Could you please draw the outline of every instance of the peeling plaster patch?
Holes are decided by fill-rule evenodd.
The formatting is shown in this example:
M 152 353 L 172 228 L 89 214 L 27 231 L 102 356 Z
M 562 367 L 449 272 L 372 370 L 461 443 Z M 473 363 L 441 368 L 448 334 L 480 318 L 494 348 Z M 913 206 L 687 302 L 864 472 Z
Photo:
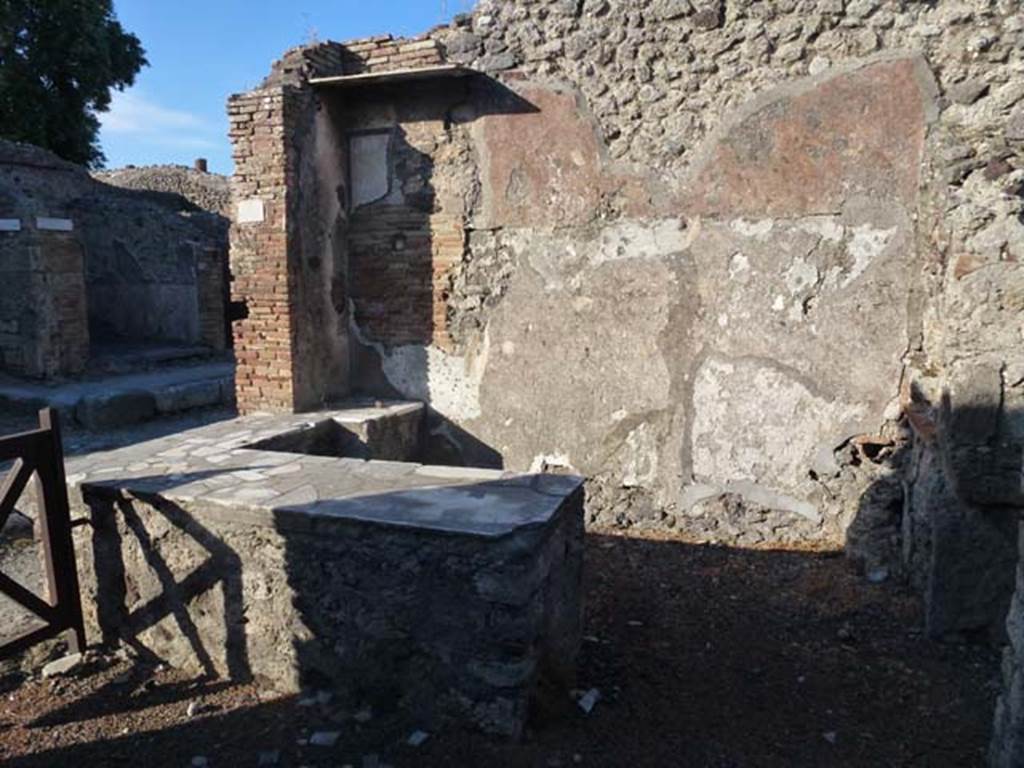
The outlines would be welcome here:
M 787 494 L 777 492 L 751 482 L 739 482 L 720 485 L 697 483 L 684 487 L 680 499 L 680 508 L 689 511 L 691 515 L 695 515 L 700 503 L 726 493 L 742 496 L 747 502 L 771 509 L 789 512 L 817 523 L 821 523 L 823 518 L 821 512 L 814 504 Z
M 869 225 L 863 225 L 853 229 L 853 233 L 848 250 L 854 259 L 854 263 L 847 275 L 840 285 L 841 288 L 849 285 L 861 275 L 867 268 L 884 250 L 890 239 L 896 231 L 895 227 L 883 230 L 874 229 Z
M 851 425 L 867 414 L 865 407 L 831 400 L 811 392 L 802 382 L 769 361 L 741 358 L 733 361 L 709 357 L 697 372 L 693 396 L 694 423 L 692 433 L 693 474 L 696 480 L 717 486 L 742 482 L 750 482 L 785 493 L 799 492 L 806 487 L 807 473 L 821 444 L 835 444 L 848 434 Z
M 555 290 L 576 286 L 584 269 L 614 262 L 663 259 L 682 252 L 688 248 L 690 240 L 686 225 L 682 220 L 675 218 L 650 221 L 628 219 L 609 224 L 589 237 L 581 237 L 578 231 L 570 235 L 555 231 L 540 239 L 535 231 L 509 231 L 508 244 L 512 250 L 525 255 L 529 263 L 544 279 L 546 290 Z
M 571 471 L 575 471 L 568 454 L 557 452 L 552 454 L 540 454 L 534 457 L 529 468 L 529 473 L 541 473 L 546 472 L 552 469 L 562 469 Z
M 800 293 L 817 284 L 819 277 L 819 272 L 817 266 L 808 262 L 798 256 L 784 274 L 784 279 L 787 287 L 793 295 Z
M 742 274 L 749 272 L 750 268 L 750 262 L 744 254 L 738 252 L 731 258 L 729 269 L 729 275 L 730 279 L 735 279 Z
M 383 371 L 389 382 L 406 397 L 427 402 L 439 413 L 452 419 L 467 420 L 481 416 L 480 397 L 480 386 L 487 360 L 487 338 L 486 333 L 483 353 L 472 357 L 452 355 L 434 346 L 404 345 L 384 350 L 380 347 Z
M 588 254 L 589 260 L 594 265 L 626 259 L 648 259 L 662 257 L 685 249 L 686 235 L 684 223 L 679 218 L 647 222 L 636 220 L 624 220 L 602 230 L 596 250 Z
M 774 227 L 774 221 L 770 219 L 766 219 L 755 221 L 748 221 L 745 219 L 735 219 L 730 225 L 733 231 L 741 235 L 748 237 L 764 238 L 771 232 Z
M 816 235 L 829 242 L 838 243 L 842 241 L 845 233 L 845 229 L 836 217 L 826 216 L 812 216 L 802 218 L 797 221 L 797 226 L 802 230 L 810 234 Z
M 657 476 L 658 468 L 658 441 L 648 424 L 643 423 L 629 433 L 624 444 L 623 475 L 621 483 L 623 487 L 631 487 L 648 486 L 654 482 Z
M 481 416 L 480 395 L 481 382 L 489 359 L 490 347 L 489 332 L 484 332 L 481 347 L 477 353 L 463 356 L 453 355 L 433 346 L 409 345 L 390 347 L 368 339 L 354 322 L 350 322 L 349 331 L 359 343 L 376 351 L 380 358 L 382 370 L 389 383 L 406 397 L 427 402 L 439 413 L 454 420 L 469 420 Z

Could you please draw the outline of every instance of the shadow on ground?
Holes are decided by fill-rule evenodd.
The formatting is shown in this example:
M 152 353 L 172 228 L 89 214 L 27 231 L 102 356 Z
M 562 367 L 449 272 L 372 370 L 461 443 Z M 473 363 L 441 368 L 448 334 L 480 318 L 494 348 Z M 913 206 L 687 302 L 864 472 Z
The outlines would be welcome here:
M 210 767 L 257 765 L 260 752 L 279 750 L 279 766 L 375 765 L 414 766 L 784 766 L 969 766 L 983 763 L 996 689 L 997 655 L 986 647 L 940 643 L 924 638 L 918 600 L 893 584 L 866 585 L 838 553 L 744 550 L 693 544 L 670 538 L 644 539 L 592 532 L 587 538 L 585 638 L 578 685 L 599 690 L 602 698 L 587 716 L 565 695 L 541 705 L 523 743 L 510 745 L 462 732 L 436 733 L 419 749 L 405 744 L 413 725 L 377 716 L 363 724 L 330 702 L 301 707 L 295 698 L 271 699 L 257 681 L 233 686 L 179 678 L 141 665 L 129 675 L 117 667 L 54 685 L 41 680 L 24 684 L 0 710 L 0 756 L 10 768 L 53 766 L 188 766 L 194 756 L 208 757 Z M 300 743 L 319 728 L 342 732 L 334 749 Z M 198 704 L 193 718 L 186 716 L 187 700 Z

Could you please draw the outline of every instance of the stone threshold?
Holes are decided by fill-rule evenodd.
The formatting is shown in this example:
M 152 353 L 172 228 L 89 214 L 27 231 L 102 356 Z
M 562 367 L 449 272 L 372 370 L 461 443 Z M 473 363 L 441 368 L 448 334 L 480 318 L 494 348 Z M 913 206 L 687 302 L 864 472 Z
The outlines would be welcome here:
M 157 416 L 183 412 L 191 409 L 230 403 L 234 398 L 234 362 L 224 361 L 193 365 L 169 367 L 149 372 L 105 376 L 101 378 L 53 383 L 27 381 L 10 377 L 0 377 L 0 407 L 22 411 L 34 411 L 47 406 L 57 408 L 89 429 L 105 429 L 145 421 Z

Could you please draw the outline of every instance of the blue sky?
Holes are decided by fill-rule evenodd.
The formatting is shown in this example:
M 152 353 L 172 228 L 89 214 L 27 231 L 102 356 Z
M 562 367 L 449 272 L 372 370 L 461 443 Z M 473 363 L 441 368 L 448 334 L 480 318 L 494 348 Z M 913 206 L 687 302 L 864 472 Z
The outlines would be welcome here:
M 111 111 L 100 115 L 102 127 L 100 136 L 108 167 L 170 163 L 191 164 L 195 157 L 208 157 L 211 172 L 230 173 L 232 169 L 224 104 L 230 94 L 255 87 L 268 72 L 271 64 L 287 48 L 315 39 L 341 40 L 388 32 L 398 35 L 415 35 L 472 7 L 472 0 L 204 0 L 115 0 L 115 11 L 121 24 L 140 38 L 151 66 L 142 69 L 133 87 L 121 93 L 115 91 Z

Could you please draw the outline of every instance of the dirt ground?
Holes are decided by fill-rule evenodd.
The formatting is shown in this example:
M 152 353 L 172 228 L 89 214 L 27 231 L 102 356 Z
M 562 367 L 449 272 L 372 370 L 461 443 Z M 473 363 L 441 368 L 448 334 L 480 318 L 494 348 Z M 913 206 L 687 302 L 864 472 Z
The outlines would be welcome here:
M 235 686 L 184 679 L 178 674 L 112 660 L 97 661 L 80 674 L 53 682 L 10 669 L 0 677 L 0 760 L 7 766 L 190 766 L 195 757 L 206 757 L 210 766 L 257 766 L 262 752 L 279 751 L 279 766 L 570 766 L 982 766 L 996 691 L 997 655 L 990 648 L 929 641 L 920 635 L 916 600 L 893 585 L 867 585 L 834 553 L 746 551 L 593 531 L 587 540 L 586 635 L 579 671 L 579 687 L 599 689 L 601 698 L 588 716 L 568 696 L 543 710 L 521 744 L 510 745 L 463 733 L 434 734 L 418 749 L 405 743 L 414 726 L 375 716 L 363 724 L 327 703 L 302 706 L 297 698 L 275 698 L 255 684 Z M 316 730 L 338 730 L 342 734 L 334 748 L 305 745 L 303 740 Z
M 417 748 L 406 743 L 416 726 L 379 712 L 339 710 L 327 697 L 278 697 L 257 682 L 241 685 L 190 679 L 177 672 L 102 653 L 69 676 L 42 680 L 38 670 L 60 647 L 42 646 L 0 667 L 0 764 L 12 768 L 78 766 L 320 766 L 465 766 L 557 768 L 561 766 L 895 766 L 962 767 L 983 765 L 997 688 L 998 653 L 990 647 L 925 639 L 917 597 L 896 584 L 868 585 L 838 553 L 728 549 L 665 536 L 641 536 L 592 529 L 586 540 L 585 635 L 579 666 L 579 689 L 600 691 L 600 698 L 588 715 L 564 691 L 543 703 L 522 742 L 515 745 L 460 732 L 432 734 Z M 96 441 L 135 440 L 139 434 L 94 436 L 68 433 L 69 451 L 96 450 Z M 308 744 L 309 736 L 318 730 L 341 733 L 333 748 Z M 144 428 L 146 434 L 182 425 L 160 424 Z M 214 412 L 196 418 L 221 418 Z

